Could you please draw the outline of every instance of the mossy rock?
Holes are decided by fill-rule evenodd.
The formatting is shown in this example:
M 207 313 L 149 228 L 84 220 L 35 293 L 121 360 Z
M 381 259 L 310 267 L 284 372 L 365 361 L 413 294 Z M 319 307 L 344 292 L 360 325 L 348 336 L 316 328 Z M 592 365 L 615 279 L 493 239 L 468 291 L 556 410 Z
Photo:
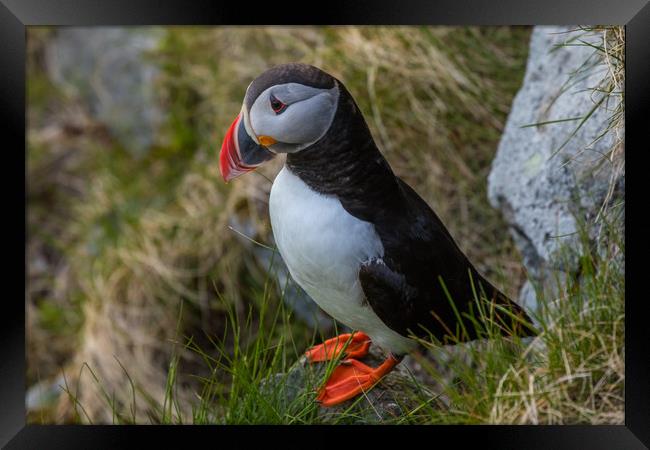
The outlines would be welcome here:
M 442 408 L 446 407 L 436 394 L 421 385 L 409 372 L 404 364 L 400 364 L 371 389 L 352 399 L 332 407 L 319 406 L 315 414 L 315 422 L 334 424 L 370 424 L 409 423 L 417 421 L 417 412 L 425 402 L 431 407 Z M 324 381 L 328 363 L 309 363 L 304 355 L 287 372 L 274 374 L 263 382 L 262 391 L 274 396 L 280 410 L 289 411 L 300 405 L 310 402 L 316 402 L 317 389 Z M 378 349 L 371 349 L 370 354 L 359 360 L 372 367 L 377 367 L 384 360 L 384 356 Z

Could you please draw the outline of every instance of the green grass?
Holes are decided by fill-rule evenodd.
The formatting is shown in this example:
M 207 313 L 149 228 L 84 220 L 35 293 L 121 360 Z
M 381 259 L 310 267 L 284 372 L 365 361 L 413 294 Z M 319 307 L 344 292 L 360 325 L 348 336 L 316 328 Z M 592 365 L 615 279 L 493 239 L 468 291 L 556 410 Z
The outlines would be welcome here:
M 619 224 L 611 224 L 604 238 L 609 244 L 604 252 L 582 255 L 579 278 L 557 279 L 557 292 L 555 296 L 547 295 L 540 300 L 541 310 L 533 317 L 541 333 L 535 339 L 501 338 L 494 336 L 488 341 L 465 346 L 465 352 L 459 353 L 453 347 L 435 348 L 429 344 L 436 358 L 441 358 L 446 366 L 443 375 L 433 367 L 428 367 L 434 379 L 440 382 L 452 405 L 449 411 L 431 411 L 433 423 L 523 423 L 546 424 L 585 423 L 622 423 L 624 375 L 623 359 L 624 319 L 624 272 L 616 265 L 625 249 Z M 444 373 L 454 373 L 455 383 L 445 384 Z M 583 229 L 581 236 L 585 245 L 589 243 L 588 233 Z M 569 258 L 572 250 L 564 248 L 565 257 Z

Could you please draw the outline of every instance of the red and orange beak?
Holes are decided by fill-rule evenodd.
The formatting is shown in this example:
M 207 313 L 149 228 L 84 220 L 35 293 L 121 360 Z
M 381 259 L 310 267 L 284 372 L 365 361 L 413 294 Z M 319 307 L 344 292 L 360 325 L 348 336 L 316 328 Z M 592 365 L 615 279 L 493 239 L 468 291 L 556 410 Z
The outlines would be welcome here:
M 249 135 L 244 126 L 242 114 L 240 113 L 233 122 L 229 128 L 225 136 L 220 153 L 220 169 L 222 177 L 227 182 L 238 176 L 255 169 L 263 163 L 271 159 L 275 154 L 271 152 L 265 147 L 255 142 Z

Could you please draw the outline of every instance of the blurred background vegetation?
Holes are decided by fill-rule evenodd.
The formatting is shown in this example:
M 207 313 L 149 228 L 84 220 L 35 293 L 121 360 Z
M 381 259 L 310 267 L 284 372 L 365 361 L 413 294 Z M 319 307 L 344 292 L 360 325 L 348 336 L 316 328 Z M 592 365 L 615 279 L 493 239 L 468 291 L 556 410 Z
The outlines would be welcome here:
M 317 65 L 342 80 L 358 102 L 378 145 L 398 175 L 412 185 L 437 212 L 476 267 L 514 299 L 527 276 L 501 214 L 488 204 L 486 179 L 513 99 L 523 80 L 531 29 L 527 27 L 345 27 L 185 27 L 106 29 L 91 30 L 28 28 L 28 189 L 27 384 L 33 387 L 30 422 L 162 422 L 172 388 L 176 411 L 169 416 L 198 417 L 192 406 L 206 378 L 224 399 L 234 394 L 233 372 L 211 370 L 205 359 L 231 357 L 266 330 L 268 342 L 287 349 L 283 368 L 319 336 L 334 333 L 334 323 L 314 312 L 288 311 L 293 318 L 281 327 L 271 327 L 272 317 L 259 311 L 282 309 L 282 277 L 269 277 L 272 252 L 250 240 L 273 247 L 267 208 L 269 188 L 283 161 L 277 160 L 226 186 L 219 176 L 217 158 L 224 133 L 240 108 L 247 85 L 260 73 L 274 64 L 296 61 Z M 489 411 L 483 416 L 465 416 L 464 421 L 526 421 L 515 415 L 491 417 Z M 222 421 L 228 406 L 216 402 L 202 421 Z M 239 336 L 233 331 L 233 316 L 247 325 Z

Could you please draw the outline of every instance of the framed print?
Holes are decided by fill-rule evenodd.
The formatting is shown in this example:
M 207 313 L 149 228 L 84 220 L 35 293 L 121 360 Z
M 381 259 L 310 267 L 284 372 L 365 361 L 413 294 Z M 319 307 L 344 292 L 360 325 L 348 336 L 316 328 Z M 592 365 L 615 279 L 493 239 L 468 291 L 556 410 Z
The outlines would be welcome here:
M 645 1 L 564 3 L 560 2 L 364 2 L 290 6 L 136 1 L 112 3 L 2 0 L 0 7 L 4 135 L 7 139 L 6 186 L 9 286 L 0 373 L 3 404 L 0 439 L 7 448 L 117 448 L 140 438 L 185 443 L 188 435 L 245 441 L 282 433 L 311 443 L 317 433 L 337 440 L 359 430 L 372 441 L 389 433 L 402 438 L 433 439 L 498 448 L 646 448 L 650 440 L 650 374 L 641 273 L 645 253 L 642 162 L 636 163 L 626 184 L 626 146 L 639 147 L 647 115 L 650 6 Z

